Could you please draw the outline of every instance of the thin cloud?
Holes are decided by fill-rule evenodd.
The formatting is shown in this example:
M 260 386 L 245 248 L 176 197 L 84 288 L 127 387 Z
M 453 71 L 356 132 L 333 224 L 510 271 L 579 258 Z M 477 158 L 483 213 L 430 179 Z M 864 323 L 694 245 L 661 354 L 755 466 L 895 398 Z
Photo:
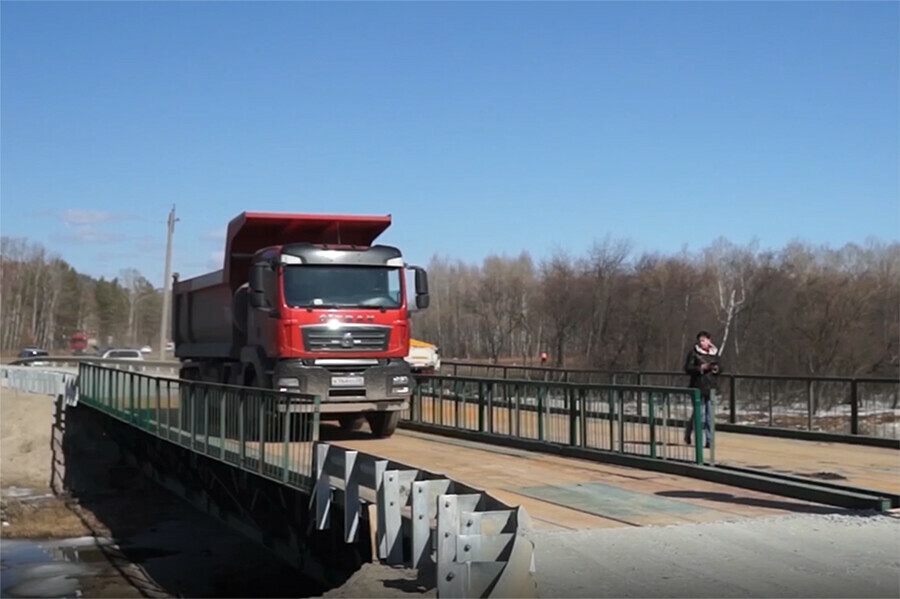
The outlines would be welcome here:
M 126 236 L 117 232 L 103 230 L 97 227 L 91 226 L 78 226 L 64 233 L 60 237 L 64 240 L 72 243 L 81 244 L 99 244 L 114 243 L 123 240 Z
M 94 211 L 88 210 L 68 209 L 58 215 L 61 219 L 66 227 L 73 227 L 93 225 L 102 223 L 117 222 L 125 220 L 131 220 L 137 218 L 135 215 L 108 211 Z
M 136 241 L 135 248 L 141 252 L 152 253 L 163 251 L 165 248 L 165 243 L 164 241 L 149 235 L 141 235 Z
M 207 269 L 212 270 L 218 270 L 223 268 L 224 260 L 224 250 L 221 250 L 212 252 L 206 264 Z
M 219 228 L 212 230 L 208 231 L 201 236 L 205 241 L 216 242 L 214 243 L 224 244 L 225 240 L 226 240 L 227 230 L 226 228 Z

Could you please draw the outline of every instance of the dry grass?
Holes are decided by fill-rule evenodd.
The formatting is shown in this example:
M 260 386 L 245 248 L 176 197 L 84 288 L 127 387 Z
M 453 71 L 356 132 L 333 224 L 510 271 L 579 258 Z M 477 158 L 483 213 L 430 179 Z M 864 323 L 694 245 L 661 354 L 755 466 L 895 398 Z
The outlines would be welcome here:
M 10 526 L 4 526 L 2 530 L 2 538 L 29 539 L 65 538 L 92 535 L 99 527 L 91 514 L 87 513 L 78 506 L 62 497 L 52 497 L 47 499 L 24 501 L 14 499 L 4 500 L 3 513 Z

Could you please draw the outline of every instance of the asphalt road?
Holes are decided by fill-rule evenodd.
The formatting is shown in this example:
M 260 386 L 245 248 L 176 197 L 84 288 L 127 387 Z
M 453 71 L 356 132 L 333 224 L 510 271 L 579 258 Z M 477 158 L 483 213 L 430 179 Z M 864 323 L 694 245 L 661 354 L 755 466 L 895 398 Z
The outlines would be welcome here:
M 536 575 L 540 597 L 741 597 L 900 598 L 900 513 L 887 515 L 805 515 L 664 527 L 540 533 L 536 535 Z

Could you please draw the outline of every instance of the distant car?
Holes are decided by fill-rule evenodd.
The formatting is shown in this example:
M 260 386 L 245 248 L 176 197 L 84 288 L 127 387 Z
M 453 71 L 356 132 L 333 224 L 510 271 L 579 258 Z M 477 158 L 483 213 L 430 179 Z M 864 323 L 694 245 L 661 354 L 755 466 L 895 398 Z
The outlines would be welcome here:
M 143 354 L 147 354 L 152 352 L 152 347 L 148 345 L 144 345 L 139 351 Z
M 18 359 L 23 359 L 45 357 L 49 356 L 49 353 L 43 349 L 31 347 L 28 347 L 21 350 L 18 355 Z M 25 365 L 42 366 L 49 365 L 49 361 L 39 360 L 36 360 L 25 363 Z
M 143 356 L 140 350 L 134 349 L 110 349 L 103 353 L 101 357 L 103 359 L 114 359 L 137 360 L 143 360 Z

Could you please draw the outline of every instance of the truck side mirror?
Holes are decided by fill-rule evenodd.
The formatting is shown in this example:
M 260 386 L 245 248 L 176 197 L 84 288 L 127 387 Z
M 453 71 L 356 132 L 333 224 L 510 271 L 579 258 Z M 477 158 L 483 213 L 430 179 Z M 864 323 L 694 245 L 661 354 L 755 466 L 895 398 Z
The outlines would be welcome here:
M 415 277 L 416 305 L 417 310 L 423 310 L 428 308 L 430 301 L 428 286 L 427 272 L 421 267 L 414 266 L 410 268 L 414 269 Z
M 248 279 L 250 292 L 263 292 L 264 288 L 264 280 L 266 265 L 265 263 L 257 263 L 250 266 Z
M 248 281 L 249 285 L 248 296 L 250 307 L 257 309 L 266 309 L 270 307 L 265 295 L 265 286 L 264 281 L 266 270 L 269 266 L 264 263 L 257 263 L 250 266 Z
M 249 290 L 248 295 L 249 303 L 252 308 L 259 309 L 265 309 L 269 307 L 264 295 L 263 291 L 259 291 Z
M 417 297 L 422 295 L 427 296 L 429 292 L 428 287 L 428 282 L 427 273 L 422 267 L 413 267 L 415 270 L 415 286 Z

